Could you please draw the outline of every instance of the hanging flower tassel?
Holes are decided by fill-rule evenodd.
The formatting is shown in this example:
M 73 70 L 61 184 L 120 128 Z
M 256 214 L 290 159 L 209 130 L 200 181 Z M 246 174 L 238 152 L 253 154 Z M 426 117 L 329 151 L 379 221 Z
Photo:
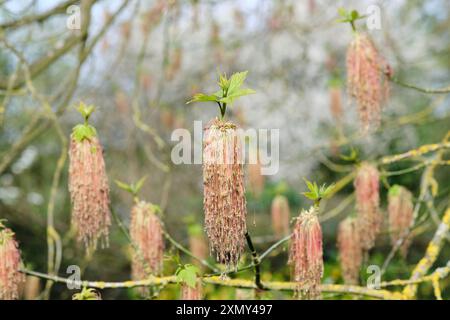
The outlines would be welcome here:
M 272 202 L 271 211 L 272 225 L 274 232 L 275 236 L 279 238 L 285 236 L 289 234 L 290 210 L 288 201 L 286 197 L 282 195 L 277 195 Z
M 77 237 L 78 241 L 84 243 L 87 250 L 95 250 L 100 239 L 103 248 L 108 245 L 109 228 L 111 224 L 111 216 L 109 206 L 110 205 L 108 180 L 103 157 L 103 151 L 98 139 L 95 128 L 89 125 L 87 121 L 90 115 L 93 111 L 93 106 L 88 107 L 81 103 L 79 110 L 85 118 L 85 123 L 74 127 L 71 137 L 69 155 L 70 160 L 69 167 L 69 189 L 72 205 L 72 224 L 77 231 Z
M 18 245 L 15 239 L 14 234 L 10 229 L 4 227 L 0 221 L 0 300 L 9 300 L 18 299 L 19 295 L 19 289 L 22 282 L 24 282 L 25 278 L 19 270 L 21 262 L 20 251 L 19 253 Z
M 244 179 L 241 155 L 242 149 L 242 142 L 236 132 L 237 128 L 234 124 L 216 119 L 210 123 L 209 127 L 205 129 L 203 157 L 204 198 L 205 226 L 211 249 L 216 255 L 218 261 L 230 267 L 236 267 L 245 246 L 246 220 L 246 205 Z
M 399 185 L 395 185 L 390 188 L 388 195 L 388 205 L 389 229 L 392 245 L 395 246 L 397 242 L 403 240 L 403 243 L 400 248 L 400 251 L 403 257 L 407 256 L 408 249 L 411 243 L 412 239 L 408 233 L 413 223 L 414 218 L 412 196 L 411 192 Z
M 391 76 L 392 71 L 390 67 L 379 53 L 367 34 L 355 32 L 354 37 L 347 50 L 347 85 L 348 95 L 355 100 L 358 107 L 358 111 L 363 131 L 367 132 L 372 124 L 376 129 L 380 123 L 380 116 L 384 101 L 388 98 L 389 92 L 389 86 L 387 77 Z
M 134 280 L 139 280 L 146 279 L 150 274 L 155 275 L 161 274 L 163 266 L 164 250 L 164 243 L 162 226 L 159 218 L 156 214 L 157 207 L 149 203 L 140 200 L 132 209 L 131 216 L 130 234 L 132 241 L 135 246 L 133 254 L 132 267 L 132 276 Z
M 317 208 L 313 206 L 307 211 L 302 211 L 296 221 L 290 245 L 289 262 L 292 268 L 292 273 L 293 281 L 298 283 L 297 293 L 300 297 L 308 299 L 318 299 L 321 297 L 320 288 L 320 284 L 323 273 L 323 260 L 322 233 L 320 224 L 317 216 L 318 212 Z
M 368 163 L 362 163 L 358 170 L 354 185 L 356 193 L 356 203 L 358 219 L 357 220 L 361 243 L 363 249 L 369 251 L 375 244 L 376 238 L 380 231 L 383 217 L 379 208 L 379 174 L 376 167 Z
M 340 263 L 345 284 L 357 285 L 359 281 L 359 273 L 363 260 L 363 252 L 361 246 L 359 234 L 357 227 L 357 222 L 355 218 L 348 217 L 340 223 L 338 229 L 337 241 L 338 245 Z

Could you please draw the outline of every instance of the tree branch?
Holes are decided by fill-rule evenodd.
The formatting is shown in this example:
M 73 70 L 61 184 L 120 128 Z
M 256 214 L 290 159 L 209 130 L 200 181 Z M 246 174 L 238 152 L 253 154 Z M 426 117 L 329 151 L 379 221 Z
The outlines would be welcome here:
M 403 82 L 398 79 L 394 77 L 390 77 L 389 79 L 393 82 L 403 87 L 415 90 L 423 93 L 432 94 L 445 94 L 450 93 L 450 86 L 445 87 L 436 89 L 418 87 L 418 86 Z
M 153 286 L 158 286 L 170 284 L 177 284 L 178 280 L 176 276 L 155 277 L 150 277 L 144 280 L 131 280 L 120 282 L 89 281 L 83 280 L 74 280 L 57 276 L 50 275 L 25 269 L 21 269 L 22 273 L 35 276 L 44 279 L 58 283 L 62 283 L 100 289 L 111 288 L 127 288 Z M 373 298 L 391 300 L 404 298 L 400 293 L 383 290 L 371 289 L 358 286 L 344 285 L 324 284 L 320 286 L 322 292 L 338 293 L 343 294 L 349 294 L 359 296 L 365 296 Z M 258 289 L 254 281 L 241 279 L 222 279 L 218 276 L 212 277 L 203 277 L 202 280 L 204 283 L 237 288 Z M 265 290 L 282 291 L 295 291 L 298 287 L 298 283 L 294 282 L 281 282 L 272 281 L 263 283 Z

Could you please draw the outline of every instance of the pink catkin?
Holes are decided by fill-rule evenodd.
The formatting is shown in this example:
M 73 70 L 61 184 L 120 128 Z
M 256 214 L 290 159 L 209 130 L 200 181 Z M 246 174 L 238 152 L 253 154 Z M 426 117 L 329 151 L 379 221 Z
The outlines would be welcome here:
M 203 293 L 202 284 L 200 280 L 197 280 L 196 286 L 193 288 L 184 283 L 181 286 L 181 300 L 202 300 L 203 298 Z
M 388 196 L 388 205 L 389 227 L 390 236 L 392 245 L 395 246 L 399 240 L 403 239 L 403 243 L 400 248 L 400 251 L 403 257 L 406 257 L 410 245 L 412 240 L 411 236 L 408 235 L 409 231 L 412 226 L 414 218 L 412 196 L 411 192 L 405 188 L 400 186 L 396 186 L 396 192 L 390 192 Z
M 366 251 L 370 250 L 375 244 L 376 238 L 380 231 L 382 223 L 382 215 L 379 206 L 380 199 L 379 196 L 379 174 L 376 167 L 368 163 L 362 163 L 357 173 L 354 184 L 356 195 L 356 204 L 358 217 L 357 221 L 362 247 Z
M 359 281 L 359 273 L 363 260 L 363 252 L 361 246 L 359 233 L 357 227 L 357 222 L 355 218 L 348 217 L 340 223 L 338 229 L 337 241 L 339 252 L 339 259 L 345 284 L 357 285 Z
M 0 224 L 0 300 L 9 300 L 18 299 L 20 286 L 23 281 L 24 283 L 24 276 L 19 271 L 21 260 L 18 244 L 14 238 L 14 234 L 9 228 L 2 228 Z
M 277 195 L 272 202 L 271 211 L 272 225 L 274 232 L 275 236 L 282 237 L 288 235 L 289 233 L 290 210 L 288 201 L 286 197 L 281 195 Z
M 133 243 L 137 247 L 133 254 L 132 267 L 132 275 L 133 279 L 138 280 L 146 279 L 150 274 L 155 275 L 160 275 L 163 267 L 164 249 L 164 243 L 162 227 L 159 217 L 156 215 L 154 206 L 152 204 L 141 201 L 132 208 L 131 216 L 130 235 Z
M 242 142 L 236 132 L 236 126 L 231 123 L 216 119 L 205 129 L 204 139 L 203 162 L 205 228 L 208 236 L 211 250 L 215 253 L 218 261 L 230 267 L 236 267 L 245 246 L 246 220 L 246 205 L 244 179 L 242 164 Z
M 321 295 L 320 290 L 320 284 L 323 273 L 323 259 L 322 236 L 322 230 L 317 215 L 317 208 L 312 207 L 307 211 L 302 211 L 296 221 L 290 244 L 289 263 L 292 268 L 292 273 L 293 281 L 298 283 L 297 293 L 302 297 L 309 299 L 319 299 Z
M 389 95 L 389 87 L 387 77 L 390 77 L 392 72 L 390 67 L 384 59 L 378 52 L 372 41 L 366 34 L 356 33 L 347 50 L 347 85 L 348 95 L 355 100 L 358 107 L 358 111 L 363 131 L 368 131 L 372 124 L 375 128 L 379 126 L 382 105 Z
M 69 190 L 71 197 L 72 207 L 72 223 L 76 228 L 78 241 L 85 244 L 86 249 L 96 249 L 99 239 L 102 243 L 102 246 L 108 246 L 109 228 L 111 224 L 111 220 L 108 178 L 106 173 L 102 150 L 102 148 L 96 136 L 79 141 L 72 137 L 70 147 L 69 156 L 70 160 L 69 167 Z

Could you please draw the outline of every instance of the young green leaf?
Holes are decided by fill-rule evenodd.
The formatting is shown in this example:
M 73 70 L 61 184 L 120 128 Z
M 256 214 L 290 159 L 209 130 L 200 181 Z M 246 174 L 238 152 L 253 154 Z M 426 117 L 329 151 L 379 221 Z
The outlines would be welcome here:
M 226 110 L 227 105 L 231 105 L 236 98 L 247 95 L 255 93 L 255 91 L 251 89 L 247 88 L 242 88 L 242 84 L 243 85 L 249 71 L 244 71 L 233 74 L 229 80 L 225 74 L 219 74 L 219 79 L 218 84 L 221 89 L 212 94 L 208 94 L 198 93 L 194 95 L 192 99 L 187 102 L 187 104 L 194 102 L 216 102 L 219 106 L 220 111 L 222 118 L 224 117 Z
M 76 140 L 77 142 L 81 142 L 86 139 L 88 140 L 96 136 L 96 131 L 94 127 L 87 124 L 78 124 L 73 128 L 72 133 L 72 138 Z
M 338 12 L 341 17 L 347 17 L 347 12 L 345 8 L 341 7 L 339 9 L 338 7 Z
M 212 95 L 207 95 L 202 93 L 198 93 L 194 95 L 192 99 L 187 102 L 187 104 L 189 104 L 193 102 L 203 102 L 212 101 L 214 102 L 219 100 L 220 98 L 214 94 Z
M 116 185 L 120 188 L 128 192 L 133 193 L 133 189 L 131 185 L 125 183 L 118 180 L 115 180 Z
M 302 194 L 309 199 L 314 200 L 312 201 L 318 202 L 324 198 L 325 198 L 332 192 L 334 188 L 333 184 L 327 187 L 325 184 L 319 187 L 316 182 L 311 182 L 305 178 L 304 179 L 304 180 L 308 188 L 308 192 L 303 192 Z
M 256 93 L 254 90 L 246 88 L 242 88 L 244 89 L 238 89 L 233 93 L 228 93 L 226 97 L 225 98 L 221 98 L 219 101 L 223 103 L 232 104 L 235 98 L 239 98 L 238 97 L 252 94 Z
M 138 181 L 134 187 L 136 193 L 138 193 L 142 187 L 147 178 L 147 176 L 142 177 L 139 181 Z
M 359 17 L 359 12 L 355 10 L 352 10 L 351 13 L 351 19 L 353 20 L 357 20 Z
M 83 102 L 80 102 L 78 106 L 75 108 L 78 110 L 85 120 L 86 121 L 88 120 L 90 116 L 93 112 L 95 110 L 95 106 L 93 105 L 87 105 Z
M 395 196 L 399 194 L 401 190 L 401 186 L 400 186 L 396 184 L 392 186 L 389 189 L 388 194 L 391 196 Z
M 181 266 L 179 267 L 176 272 L 177 282 L 180 283 L 184 283 L 189 286 L 189 287 L 194 288 L 196 287 L 197 275 L 199 271 L 198 267 L 195 266 L 190 264 L 185 264 L 187 265 Z

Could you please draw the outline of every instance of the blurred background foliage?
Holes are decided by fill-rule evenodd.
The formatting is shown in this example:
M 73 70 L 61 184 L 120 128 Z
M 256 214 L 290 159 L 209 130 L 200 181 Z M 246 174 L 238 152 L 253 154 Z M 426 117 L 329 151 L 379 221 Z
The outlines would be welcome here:
M 248 227 L 258 251 L 262 252 L 276 241 L 271 227 L 270 208 L 273 197 L 280 193 L 288 196 L 292 217 L 312 203 L 299 195 L 305 188 L 302 177 L 322 183 L 336 182 L 353 168 L 351 163 L 340 158 L 354 148 L 359 151 L 361 159 L 378 159 L 384 155 L 400 153 L 424 144 L 440 142 L 450 128 L 449 95 L 428 95 L 391 84 L 391 100 L 383 111 L 381 128 L 367 137 L 359 133 L 356 109 L 345 96 L 345 52 L 352 35 L 350 26 L 336 22 L 338 7 L 354 8 L 364 13 L 369 5 L 376 4 L 381 8 L 382 29 L 369 31 L 380 51 L 392 66 L 396 76 L 423 87 L 442 87 L 450 82 L 450 3 L 444 0 L 416 1 L 361 1 L 216 0 L 94 1 L 87 36 L 88 44 L 108 21 L 113 21 L 84 61 L 78 59 L 81 42 L 56 59 L 33 79 L 33 84 L 41 95 L 51 100 L 53 111 L 64 96 L 68 97 L 58 120 L 67 138 L 73 126 L 82 120 L 72 106 L 82 100 L 98 107 L 92 118 L 104 148 L 114 210 L 128 225 L 132 198 L 112 183 L 114 179 L 133 183 L 144 175 L 148 176 L 140 197 L 162 206 L 165 224 L 170 234 L 183 245 L 189 246 L 189 231 L 203 229 L 201 165 L 174 165 L 170 160 L 172 130 L 185 127 L 192 132 L 195 120 L 201 120 L 204 125 L 217 114 L 216 105 L 185 105 L 186 101 L 196 92 L 209 92 L 215 88 L 217 69 L 228 74 L 249 69 L 248 85 L 258 93 L 241 99 L 229 109 L 229 117 L 244 128 L 280 128 L 280 168 L 278 174 L 259 180 L 260 195 L 248 185 Z M 43 122 L 47 116 L 40 101 L 22 89 L 15 90 L 11 96 L 3 86 L 0 92 L 0 163 L 5 163 L 0 172 L 0 215 L 16 233 L 27 268 L 39 271 L 47 271 L 46 214 L 54 172 L 62 147 L 54 126 L 49 126 L 12 153 L 36 115 Z M 67 162 L 58 189 L 55 205 L 55 228 L 63 238 L 63 258 L 60 273 L 64 277 L 67 266 L 74 264 L 82 267 L 82 278 L 91 280 L 124 281 L 130 278 L 130 250 L 127 240 L 116 225 L 112 226 L 110 246 L 88 257 L 77 247 L 70 229 L 70 200 L 67 188 Z M 41 21 L 12 28 L 3 28 L 4 24 L 47 11 L 63 1 L 4 1 L 0 2 L 1 35 L 31 63 L 62 47 L 64 40 L 79 32 L 66 28 L 67 14 L 63 10 Z M 354 211 L 354 202 L 350 202 L 339 214 L 323 221 L 325 270 L 324 283 L 342 283 L 336 244 L 337 223 Z M 428 217 L 421 232 L 415 239 L 406 260 L 396 255 L 382 280 L 407 279 L 424 251 L 436 227 L 433 217 Z M 289 280 L 286 246 L 274 251 L 262 266 L 262 280 Z M 440 166 L 434 173 L 440 188 L 434 200 L 436 211 L 440 216 L 448 205 L 450 173 L 447 166 Z M 254 291 L 207 285 L 205 290 L 207 299 L 254 298 Z M 423 169 L 396 176 L 389 176 L 384 183 L 404 185 L 418 197 Z M 9 78 L 19 68 L 20 60 L 2 44 L 0 51 L 0 72 L 2 81 Z M 384 231 L 366 264 L 382 264 L 391 248 L 388 235 Z M 351 182 L 322 206 L 323 215 L 337 206 L 354 191 Z M 109 289 L 101 292 L 103 298 L 139 298 L 139 293 L 132 289 Z M 173 274 L 177 267 L 172 257 L 179 253 L 168 243 L 164 274 Z M 74 292 L 56 283 L 51 293 L 52 299 L 69 299 Z M 169 285 L 160 291 L 159 299 L 179 298 L 178 285 Z M 337 88 L 342 100 L 341 110 L 334 111 L 330 106 L 331 88 Z M 260 298 L 291 299 L 291 293 L 265 292 L 256 294 Z M 383 167 L 389 172 L 409 168 L 417 162 L 405 161 Z M 419 298 L 433 298 L 432 286 L 420 285 Z M 450 259 L 448 242 L 435 265 L 442 266 Z M 73 94 L 68 93 L 74 72 L 81 67 Z M 450 297 L 448 278 L 442 282 L 444 299 Z M 385 212 L 387 188 L 382 185 L 382 207 Z M 323 298 L 346 299 L 351 296 L 325 294 Z M 234 276 L 251 278 L 253 273 L 248 271 Z M 361 278 L 364 285 L 368 275 L 363 267 Z M 431 215 L 424 206 L 419 216 Z M 181 254 L 181 262 L 188 263 L 191 259 Z M 360 23 L 359 28 L 366 30 L 365 23 Z

